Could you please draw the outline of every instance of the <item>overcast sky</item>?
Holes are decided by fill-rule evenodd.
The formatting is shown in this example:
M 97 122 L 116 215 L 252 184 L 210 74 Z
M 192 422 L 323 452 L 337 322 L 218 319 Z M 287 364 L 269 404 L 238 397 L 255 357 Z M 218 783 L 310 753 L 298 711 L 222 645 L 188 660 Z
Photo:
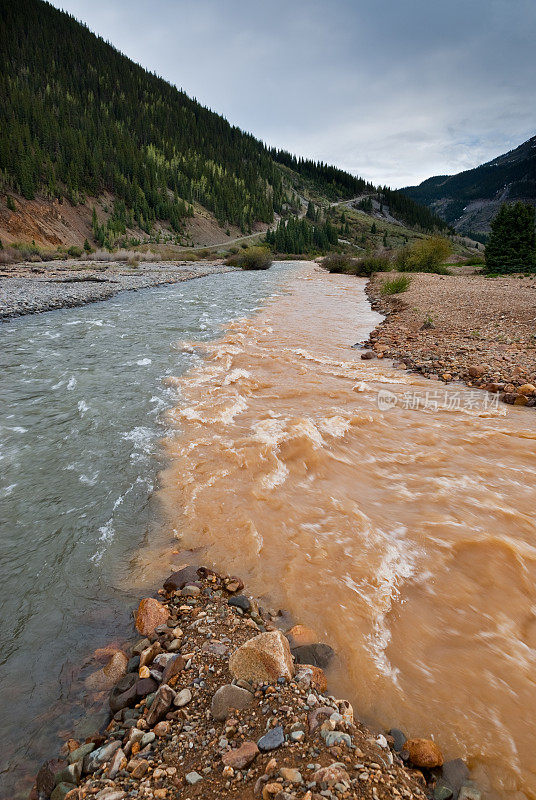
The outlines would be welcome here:
M 138 63 L 164 77 L 228 119 L 272 145 L 335 164 L 364 178 L 398 187 L 416 183 L 434 174 L 452 174 L 479 164 L 513 148 L 536 133 L 536 0 L 54 0 L 54 5 L 67 10 Z

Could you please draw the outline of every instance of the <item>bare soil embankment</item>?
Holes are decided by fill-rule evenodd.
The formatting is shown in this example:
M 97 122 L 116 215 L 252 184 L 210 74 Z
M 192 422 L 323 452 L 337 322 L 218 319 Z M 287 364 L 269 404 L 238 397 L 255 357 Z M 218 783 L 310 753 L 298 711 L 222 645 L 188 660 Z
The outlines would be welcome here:
M 386 318 L 371 335 L 369 343 L 377 357 L 391 357 L 408 369 L 443 382 L 462 381 L 468 385 L 499 394 L 506 403 L 536 406 L 536 278 L 519 278 L 511 277 L 487 278 L 481 275 L 465 275 L 447 276 L 412 273 L 409 289 L 402 294 L 384 297 L 381 293 L 382 282 L 391 278 L 381 274 L 375 275 L 368 284 L 367 291 L 373 307 L 385 314 Z

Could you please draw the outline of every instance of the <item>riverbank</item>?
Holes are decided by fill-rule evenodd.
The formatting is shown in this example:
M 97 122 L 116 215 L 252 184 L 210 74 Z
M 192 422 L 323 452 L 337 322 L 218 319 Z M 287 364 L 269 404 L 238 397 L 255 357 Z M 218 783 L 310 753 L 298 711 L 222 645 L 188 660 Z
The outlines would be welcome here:
M 51 262 L 36 264 L 20 264 L 7 270 L 4 266 L 0 280 L 0 320 L 18 316 L 77 306 L 108 299 L 122 291 L 142 289 L 165 284 L 175 283 L 231 270 L 220 259 L 209 263 L 177 262 L 142 262 L 136 266 L 118 263 L 81 262 L 73 260 L 65 262 Z
M 461 380 L 470 387 L 480 388 L 499 395 L 508 404 L 536 406 L 536 278 L 520 278 L 510 277 L 488 278 L 481 275 L 456 275 L 451 276 L 417 273 L 411 275 L 411 283 L 405 293 L 383 297 L 380 291 L 386 275 L 376 274 L 367 285 L 367 293 L 373 307 L 387 317 L 375 330 L 366 344 L 378 358 L 392 357 L 407 369 L 445 383 Z
M 435 792 L 435 797 L 479 799 L 479 792 L 467 779 L 468 771 L 460 760 L 444 764 L 440 749 L 432 740 L 406 739 L 402 731 L 375 735 L 355 719 L 351 704 L 328 693 L 330 665 L 338 656 L 309 629 L 297 624 L 283 634 L 285 615 L 260 607 L 255 599 L 243 593 L 243 581 L 233 576 L 220 576 L 208 568 L 183 565 L 166 580 L 158 596 L 141 599 L 134 621 L 139 638 L 127 649 L 108 652 L 109 662 L 85 680 L 89 692 L 109 693 L 111 720 L 105 729 L 82 742 L 70 739 L 63 746 L 60 758 L 43 764 L 30 799 L 75 800 L 92 796 L 99 800 L 121 800 L 128 797 L 179 798 L 262 798 L 266 800 L 319 800 L 323 798 L 422 798 Z

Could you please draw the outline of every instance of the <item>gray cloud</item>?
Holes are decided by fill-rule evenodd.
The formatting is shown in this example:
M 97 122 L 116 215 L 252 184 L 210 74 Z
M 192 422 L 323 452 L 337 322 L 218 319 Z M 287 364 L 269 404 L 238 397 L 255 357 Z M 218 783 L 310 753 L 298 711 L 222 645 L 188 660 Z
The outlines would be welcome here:
M 54 4 L 73 14 L 127 55 L 270 144 L 336 164 L 377 183 L 387 183 L 395 187 L 415 183 L 431 175 L 457 172 L 484 162 L 515 146 L 536 132 L 534 77 L 536 70 L 536 3 L 532 0 L 380 0 L 271 0 L 91 0 L 57 0 Z

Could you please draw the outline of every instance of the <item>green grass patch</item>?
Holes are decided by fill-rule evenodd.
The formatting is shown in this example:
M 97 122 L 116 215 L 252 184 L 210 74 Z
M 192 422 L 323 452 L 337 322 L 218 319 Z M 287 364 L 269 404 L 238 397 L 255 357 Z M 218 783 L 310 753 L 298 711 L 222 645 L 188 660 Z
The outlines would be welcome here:
M 386 296 L 398 294 L 404 292 L 408 289 L 412 279 L 406 275 L 402 275 L 392 280 L 387 280 L 382 283 L 380 291 L 382 296 Z

